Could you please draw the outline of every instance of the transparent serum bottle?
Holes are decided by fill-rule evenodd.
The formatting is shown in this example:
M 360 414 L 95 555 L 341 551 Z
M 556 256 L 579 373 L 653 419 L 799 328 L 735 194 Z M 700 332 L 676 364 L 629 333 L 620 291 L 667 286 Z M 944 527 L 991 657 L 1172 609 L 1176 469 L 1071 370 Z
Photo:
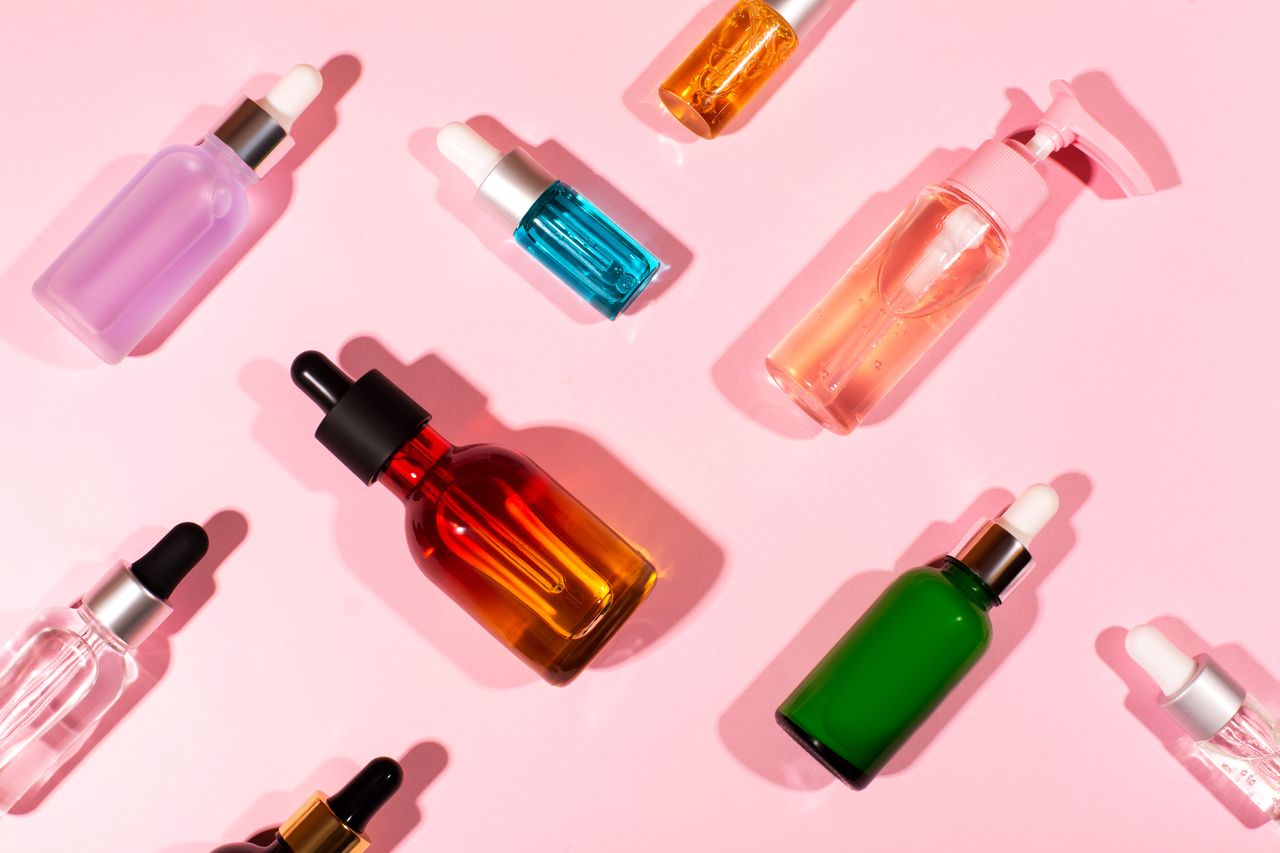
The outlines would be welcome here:
M 247 225 L 250 206 L 247 190 L 266 173 L 283 152 L 291 124 L 321 91 L 320 73 L 309 65 L 300 65 L 290 70 L 262 100 L 247 100 L 198 145 L 176 144 L 158 151 L 59 256 L 34 284 L 33 296 L 105 362 L 116 364 L 129 354 L 216 261 Z
M 821 764 L 853 788 L 863 789 L 981 658 L 990 645 L 992 628 L 988 610 L 999 605 L 1033 564 L 1028 544 L 1057 512 L 1058 500 L 1053 488 L 1043 484 L 1030 487 L 996 520 L 985 523 L 967 542 L 935 566 L 910 570 L 897 578 L 776 711 L 776 721 Z
M 514 240 L 524 249 L 610 321 L 632 304 L 662 266 L 655 256 L 573 188 L 555 178 L 525 151 L 517 148 L 504 156 L 466 124 L 452 123 L 442 127 L 437 136 L 438 150 L 477 186 L 476 203 L 503 225 L 514 230 Z
M 321 792 L 317 792 L 279 828 L 273 841 L 265 846 L 247 843 L 234 843 L 218 847 L 211 853 L 363 853 L 371 847 L 371 841 L 365 834 L 366 825 L 399 788 L 403 779 L 403 771 L 398 763 L 386 756 L 370 761 L 339 793 L 328 798 Z
M 555 685 L 574 679 L 645 598 L 656 581 L 656 571 L 646 558 L 530 460 L 508 449 L 491 445 L 454 446 L 428 425 L 431 416 L 378 371 L 370 371 L 354 382 L 325 356 L 309 351 L 293 361 L 293 381 L 326 412 L 315 437 L 365 483 L 380 482 L 404 502 L 409 543 L 422 571 L 496 637 Z
M 1187 656 L 1175 646 L 1156 628 L 1145 624 L 1131 630 L 1126 638 L 1126 651 L 1155 681 L 1162 694 L 1160 705 L 1194 740 L 1199 758 L 1228 778 L 1261 810 L 1274 819 L 1280 819 L 1280 738 L 1274 717 L 1208 655 Z
M 830 9 L 831 0 L 741 0 L 672 73 L 659 89 L 662 102 L 673 115 L 698 136 L 709 139 L 716 137 L 765 85 L 772 76 L 797 49 L 801 41 Z
M 172 611 L 165 600 L 208 550 L 208 539 L 201 526 L 186 522 L 172 529 L 149 552 L 130 566 L 119 565 L 72 607 L 49 610 L 41 615 L 7 645 L 0 660 L 0 812 L 9 812 L 24 795 L 47 779 L 80 747 L 96 725 L 138 675 L 133 652 Z
M 913 367 L 1008 262 L 1014 234 L 1023 228 L 1046 203 L 1050 192 L 1040 164 L 1051 154 L 1073 144 L 1104 166 L 1130 195 L 1154 192 L 1154 186 L 1133 155 L 1082 107 L 1065 81 L 1054 82 L 1052 106 L 1044 113 L 1030 142 L 987 140 L 948 180 L 925 189 L 766 358 L 766 367 L 773 380 L 797 405 L 826 428 L 840 434 L 849 434 Z

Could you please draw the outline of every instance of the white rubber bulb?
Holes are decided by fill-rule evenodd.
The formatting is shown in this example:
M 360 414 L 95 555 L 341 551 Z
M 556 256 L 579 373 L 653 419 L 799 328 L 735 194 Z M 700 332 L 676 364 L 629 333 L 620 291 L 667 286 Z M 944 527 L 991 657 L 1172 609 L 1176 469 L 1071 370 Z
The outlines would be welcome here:
M 306 63 L 295 66 L 280 79 L 259 103 L 288 131 L 293 123 L 320 93 L 324 80 L 316 68 Z
M 442 155 L 463 172 L 472 183 L 479 186 L 505 156 L 465 123 L 454 122 L 446 125 L 439 130 L 437 136 L 437 146 Z
M 1054 516 L 1059 508 L 1059 499 L 1057 493 L 1050 485 L 1038 484 L 1028 488 L 1011 504 L 997 521 L 1000 525 L 1025 545 L 1029 544 L 1041 531 Z
M 1175 646 L 1155 626 L 1143 625 L 1130 630 L 1125 641 L 1125 648 L 1130 657 L 1150 675 L 1164 695 L 1172 695 L 1186 685 L 1195 673 L 1196 663 Z

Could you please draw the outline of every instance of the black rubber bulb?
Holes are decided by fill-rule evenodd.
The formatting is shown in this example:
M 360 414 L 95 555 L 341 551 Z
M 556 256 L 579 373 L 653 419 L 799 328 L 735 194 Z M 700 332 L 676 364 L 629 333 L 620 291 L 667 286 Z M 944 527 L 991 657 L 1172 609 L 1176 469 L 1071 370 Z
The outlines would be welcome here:
M 352 379 L 327 357 L 317 351 L 308 351 L 296 356 L 291 367 L 291 377 L 294 383 L 298 387 L 326 413 L 332 410 L 354 385 Z
M 136 579 L 152 594 L 161 599 L 168 599 L 178 585 L 206 554 L 209 547 L 208 535 L 200 525 L 190 522 L 183 522 L 173 528 L 143 556 L 129 566 Z
M 344 787 L 327 801 L 330 810 L 349 827 L 357 832 L 363 832 L 372 817 L 402 784 L 403 770 L 397 762 L 387 757 L 380 757 L 370 762 Z

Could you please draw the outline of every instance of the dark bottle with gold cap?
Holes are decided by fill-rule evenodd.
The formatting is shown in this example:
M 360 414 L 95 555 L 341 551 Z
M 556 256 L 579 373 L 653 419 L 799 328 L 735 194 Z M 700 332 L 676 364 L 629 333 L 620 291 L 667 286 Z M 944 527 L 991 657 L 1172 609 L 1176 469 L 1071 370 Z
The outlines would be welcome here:
M 219 847 L 211 853 L 362 853 L 370 847 L 371 842 L 363 833 L 369 821 L 400 786 L 403 776 L 400 765 L 390 758 L 382 757 L 373 760 L 333 797 L 326 799 L 323 793 L 318 792 L 279 828 L 274 840 L 265 847 L 248 843 L 235 843 Z
M 1026 490 L 998 519 L 987 522 L 966 544 L 934 566 L 910 570 L 895 580 L 775 713 L 778 723 L 831 772 L 854 788 L 863 789 L 989 648 L 992 623 L 987 611 L 998 605 L 1031 566 L 1030 542 L 1057 511 L 1058 498 L 1051 486 L 1037 485 Z

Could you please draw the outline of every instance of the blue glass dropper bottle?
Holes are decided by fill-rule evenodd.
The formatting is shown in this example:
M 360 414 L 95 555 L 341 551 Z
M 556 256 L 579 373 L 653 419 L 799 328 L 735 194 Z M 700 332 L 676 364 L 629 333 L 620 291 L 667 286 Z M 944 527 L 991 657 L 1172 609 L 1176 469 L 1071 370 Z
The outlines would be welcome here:
M 514 228 L 514 240 L 608 319 L 615 319 L 639 295 L 661 267 L 658 259 L 578 192 L 555 177 L 519 147 L 504 156 L 466 124 L 454 122 L 443 127 L 436 136 L 441 153 L 477 185 L 476 202 L 505 226 Z

